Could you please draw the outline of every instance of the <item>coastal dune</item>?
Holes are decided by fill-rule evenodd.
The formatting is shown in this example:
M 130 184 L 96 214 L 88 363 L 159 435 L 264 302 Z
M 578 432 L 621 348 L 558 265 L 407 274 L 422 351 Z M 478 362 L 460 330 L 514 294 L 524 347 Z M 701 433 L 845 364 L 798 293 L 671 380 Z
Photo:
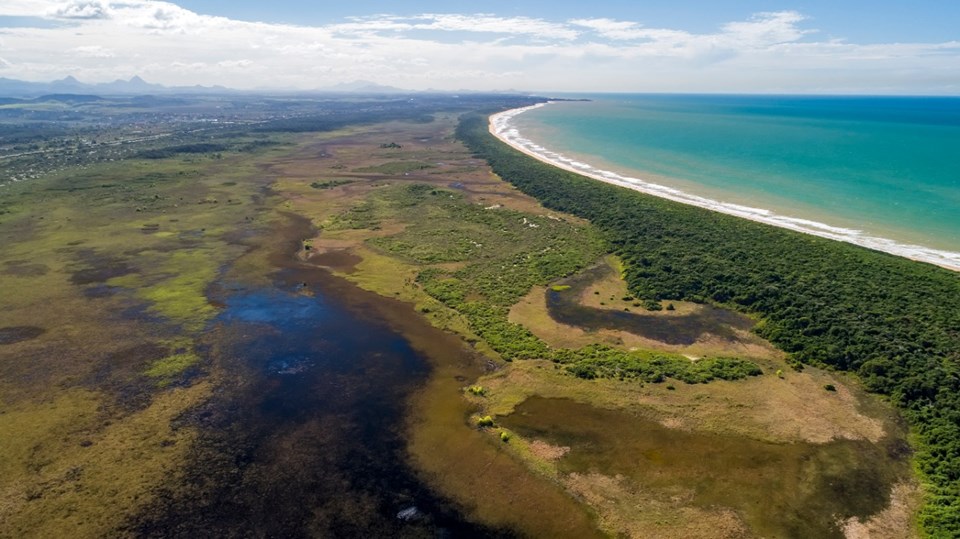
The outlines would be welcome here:
M 770 210 L 729 203 L 695 195 L 667 186 L 597 168 L 587 163 L 573 159 L 536 143 L 523 135 L 512 121 L 519 115 L 552 104 L 548 102 L 514 109 L 491 115 L 489 121 L 489 131 L 504 143 L 523 153 L 550 165 L 603 182 L 631 189 L 655 196 L 795 231 L 853 244 L 922 262 L 933 264 L 954 271 L 960 271 L 960 253 L 898 242 L 890 239 L 874 236 L 855 229 L 838 227 L 811 220 L 777 214 Z

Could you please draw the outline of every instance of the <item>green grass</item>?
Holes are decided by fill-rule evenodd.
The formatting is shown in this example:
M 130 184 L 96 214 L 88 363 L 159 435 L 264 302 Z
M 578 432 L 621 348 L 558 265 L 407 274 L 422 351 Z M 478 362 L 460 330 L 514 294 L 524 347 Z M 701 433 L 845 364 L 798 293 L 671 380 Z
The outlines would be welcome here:
M 378 216 L 377 210 L 374 204 L 367 200 L 357 204 L 349 210 L 339 215 L 327 222 L 323 224 L 323 228 L 331 231 L 369 229 L 375 229 L 379 227 L 381 220 Z
M 671 378 L 690 383 L 704 383 L 718 379 L 733 380 L 760 374 L 760 369 L 751 362 L 735 358 L 709 358 L 695 363 L 678 354 L 619 351 L 608 347 L 589 346 L 579 350 L 553 349 L 523 326 L 509 321 L 509 309 L 535 286 L 544 285 L 574 273 L 592 264 L 606 252 L 607 244 L 593 227 L 502 208 L 491 210 L 467 201 L 460 193 L 423 184 L 390 186 L 370 192 L 367 198 L 326 225 L 332 228 L 368 228 L 386 220 L 404 224 L 401 233 L 367 239 L 368 246 L 418 268 L 416 282 L 427 294 L 465 318 L 471 330 L 500 357 L 508 361 L 527 359 L 552 359 L 574 375 L 585 378 L 610 377 L 656 383 Z M 461 263 L 461 269 L 440 268 L 436 264 Z M 555 285 L 562 290 L 570 287 L 566 285 Z
M 332 189 L 341 186 L 350 184 L 355 182 L 357 180 L 349 179 L 331 179 L 333 180 L 318 181 L 312 182 L 310 185 L 312 188 L 321 190 Z
M 186 352 L 165 357 L 151 365 L 152 366 L 143 373 L 152 378 L 169 379 L 175 378 L 200 361 L 200 357 L 196 353 L 190 352 Z
M 380 165 L 357 168 L 353 172 L 364 173 L 377 173 L 391 175 L 401 175 L 433 168 L 435 165 L 429 163 L 414 161 L 392 161 Z

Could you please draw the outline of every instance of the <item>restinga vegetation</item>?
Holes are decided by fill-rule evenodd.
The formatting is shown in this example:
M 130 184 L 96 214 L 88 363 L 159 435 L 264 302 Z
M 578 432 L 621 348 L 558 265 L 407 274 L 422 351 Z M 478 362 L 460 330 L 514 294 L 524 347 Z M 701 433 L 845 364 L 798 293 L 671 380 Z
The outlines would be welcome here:
M 506 146 L 489 133 L 487 116 L 473 113 L 462 118 L 456 134 L 477 156 L 484 158 L 498 175 L 552 209 L 583 217 L 599 228 L 622 262 L 631 293 L 645 300 L 687 300 L 722 305 L 760 316 L 757 332 L 789 353 L 797 368 L 810 364 L 856 373 L 869 390 L 889 396 L 912 425 L 915 435 L 916 465 L 925 484 L 926 500 L 919 519 L 923 529 L 930 537 L 954 537 L 960 534 L 960 277 L 950 271 L 850 245 L 788 231 L 615 187 L 549 166 Z
M 590 379 L 603 377 L 659 383 L 671 378 L 692 384 L 719 380 L 736 380 L 762 374 L 761 368 L 748 360 L 726 357 L 713 357 L 694 362 L 678 353 L 636 350 L 626 351 L 603 345 L 592 345 L 574 349 L 550 347 L 524 326 L 509 320 L 509 309 L 535 286 L 542 286 L 589 266 L 609 248 L 595 228 L 554 216 L 528 214 L 503 208 L 488 208 L 468 202 L 460 193 L 419 183 L 380 188 L 364 201 L 324 224 L 325 230 L 379 229 L 384 222 L 397 221 L 407 224 L 401 233 L 371 238 L 367 243 L 379 250 L 423 267 L 415 279 L 426 293 L 465 317 L 471 329 L 504 360 L 549 359 L 580 378 Z

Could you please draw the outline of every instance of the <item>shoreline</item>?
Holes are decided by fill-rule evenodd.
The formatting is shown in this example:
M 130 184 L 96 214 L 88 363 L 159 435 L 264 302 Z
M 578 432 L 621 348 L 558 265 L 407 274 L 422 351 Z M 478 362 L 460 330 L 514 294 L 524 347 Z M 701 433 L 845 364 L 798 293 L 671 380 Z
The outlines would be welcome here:
M 489 116 L 489 132 L 501 141 L 518 151 L 549 165 L 599 181 L 681 203 L 695 206 L 778 227 L 860 246 L 916 261 L 928 263 L 960 273 L 960 253 L 898 242 L 890 239 L 868 235 L 859 230 L 837 227 L 806 219 L 779 215 L 769 210 L 729 203 L 687 193 L 677 189 L 594 167 L 587 163 L 572 159 L 537 144 L 526 138 L 511 124 L 511 120 L 520 114 L 543 107 L 554 102 L 549 102 L 508 110 Z

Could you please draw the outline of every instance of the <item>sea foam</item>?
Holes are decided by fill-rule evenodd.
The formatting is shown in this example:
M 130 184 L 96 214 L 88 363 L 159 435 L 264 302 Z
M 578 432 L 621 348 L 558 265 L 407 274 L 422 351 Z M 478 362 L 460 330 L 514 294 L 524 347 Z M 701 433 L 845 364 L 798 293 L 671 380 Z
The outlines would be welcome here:
M 491 116 L 489 129 L 492 134 L 508 145 L 534 158 L 562 169 L 605 182 L 674 201 L 699 207 L 808 234 L 853 244 L 919 261 L 930 263 L 955 271 L 960 271 L 960 253 L 917 245 L 905 244 L 889 239 L 871 235 L 859 230 L 835 226 L 803 218 L 781 215 L 767 209 L 746 206 L 712 199 L 688 193 L 675 188 L 646 181 L 639 178 L 597 168 L 587 163 L 573 159 L 535 143 L 522 135 L 512 121 L 517 115 L 546 106 L 549 102 L 505 111 Z

